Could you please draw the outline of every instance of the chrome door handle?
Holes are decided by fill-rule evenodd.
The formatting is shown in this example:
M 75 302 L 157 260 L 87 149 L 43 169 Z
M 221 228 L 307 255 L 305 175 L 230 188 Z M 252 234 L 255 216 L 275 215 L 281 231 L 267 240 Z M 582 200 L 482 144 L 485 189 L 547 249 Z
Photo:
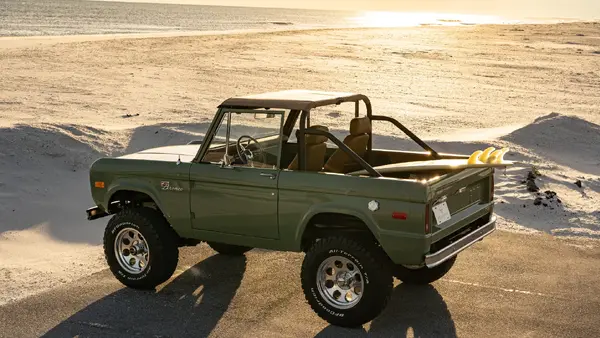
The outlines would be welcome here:
M 260 176 L 267 177 L 273 180 L 276 179 L 277 175 L 276 174 L 266 173 L 260 173 Z

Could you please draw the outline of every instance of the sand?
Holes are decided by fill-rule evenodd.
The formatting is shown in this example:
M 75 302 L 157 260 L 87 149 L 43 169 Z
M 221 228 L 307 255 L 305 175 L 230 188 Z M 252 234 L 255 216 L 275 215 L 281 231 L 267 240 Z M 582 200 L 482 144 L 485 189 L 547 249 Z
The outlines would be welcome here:
M 118 155 L 156 146 L 185 143 L 204 134 L 219 103 L 229 96 L 294 88 L 362 92 L 372 99 L 375 113 L 394 116 L 441 151 L 467 153 L 490 146 L 510 146 L 509 159 L 519 161 L 519 166 L 496 173 L 497 210 L 500 229 L 523 232 L 527 237 L 546 232 L 577 246 L 596 246 L 600 233 L 600 112 L 600 23 L 574 23 L 551 25 L 495 26 L 322 30 L 220 35 L 198 34 L 132 37 L 114 36 L 33 38 L 0 38 L 0 246 L 0 304 L 17 300 L 106 268 L 101 249 L 102 232 L 107 219 L 88 222 L 83 211 L 92 204 L 87 178 L 88 166 L 99 156 Z M 532 204 L 537 195 L 527 191 L 522 181 L 534 165 L 543 174 L 536 181 L 542 191 L 554 190 L 561 201 L 545 201 L 548 206 Z M 375 123 L 375 145 L 403 149 L 414 147 L 391 126 Z M 340 107 L 322 113 L 316 122 L 327 124 L 338 136 L 346 134 L 350 116 Z

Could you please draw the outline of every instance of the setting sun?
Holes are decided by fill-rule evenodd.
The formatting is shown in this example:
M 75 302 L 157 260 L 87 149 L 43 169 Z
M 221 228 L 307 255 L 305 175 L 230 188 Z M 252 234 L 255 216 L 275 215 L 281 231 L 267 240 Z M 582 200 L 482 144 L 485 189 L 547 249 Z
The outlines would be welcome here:
M 536 0 L 455 0 L 451 1 L 443 0 L 400 1 L 394 0 L 373 0 L 369 1 L 357 0 L 335 0 L 325 1 L 317 0 L 293 1 L 271 0 L 256 0 L 252 1 L 244 0 L 120 0 L 122 1 L 170 3 L 227 6 L 313 9 L 351 11 L 382 11 L 442 13 L 456 13 L 480 15 L 495 15 L 510 19 L 541 18 L 571 18 L 600 19 L 600 1 L 596 0 L 547 0 L 543 2 Z M 101 0 L 105 1 L 115 1 L 113 0 Z M 474 18 L 464 18 L 469 20 Z

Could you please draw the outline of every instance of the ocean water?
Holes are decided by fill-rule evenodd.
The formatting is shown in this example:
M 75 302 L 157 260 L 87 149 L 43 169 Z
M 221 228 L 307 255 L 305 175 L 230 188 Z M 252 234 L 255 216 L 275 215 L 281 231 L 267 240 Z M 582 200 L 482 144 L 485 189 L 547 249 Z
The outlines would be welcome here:
M 285 9 L 165 4 L 72 0 L 0 0 L 0 36 L 23 36 L 142 33 L 188 31 L 268 30 L 351 27 L 384 27 L 430 25 L 467 25 L 485 23 L 511 23 L 501 18 L 488 16 L 424 13 L 355 12 Z
M 74 0 L 0 0 L 0 36 L 74 35 L 90 34 L 137 33 L 183 31 L 213 31 L 255 29 L 262 30 L 294 28 L 328 27 L 344 25 L 344 19 L 353 13 L 301 10 L 253 8 L 188 5 L 94 1 Z

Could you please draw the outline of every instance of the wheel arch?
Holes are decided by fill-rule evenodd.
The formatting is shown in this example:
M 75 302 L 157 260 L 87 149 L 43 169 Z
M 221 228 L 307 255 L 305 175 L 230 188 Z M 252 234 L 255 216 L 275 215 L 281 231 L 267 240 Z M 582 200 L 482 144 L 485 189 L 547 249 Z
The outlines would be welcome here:
M 302 251 L 306 251 L 313 243 L 317 238 L 321 238 L 333 234 L 338 234 L 342 233 L 351 234 L 358 234 L 364 236 L 370 236 L 376 242 L 378 242 L 378 228 L 372 219 L 355 210 L 335 209 L 328 209 L 315 210 L 309 213 L 305 216 L 297 234 L 297 241 Z
M 157 197 L 157 194 L 152 189 L 141 184 L 130 183 L 123 184 L 119 181 L 117 184 L 113 184 L 108 191 L 105 198 L 105 210 L 112 214 L 125 206 L 122 203 L 115 203 L 119 201 L 127 201 L 134 202 L 134 206 L 139 206 L 138 203 L 150 203 L 153 208 L 164 214 L 164 209 L 160 201 Z
M 141 206 L 138 204 L 144 204 L 144 206 L 148 206 L 147 204 L 154 204 L 150 206 L 162 212 L 160 208 L 154 199 L 147 193 L 134 190 L 123 189 L 115 191 L 109 198 L 107 206 L 107 211 L 112 214 L 117 212 L 125 207 L 124 203 L 133 203 L 133 206 Z

